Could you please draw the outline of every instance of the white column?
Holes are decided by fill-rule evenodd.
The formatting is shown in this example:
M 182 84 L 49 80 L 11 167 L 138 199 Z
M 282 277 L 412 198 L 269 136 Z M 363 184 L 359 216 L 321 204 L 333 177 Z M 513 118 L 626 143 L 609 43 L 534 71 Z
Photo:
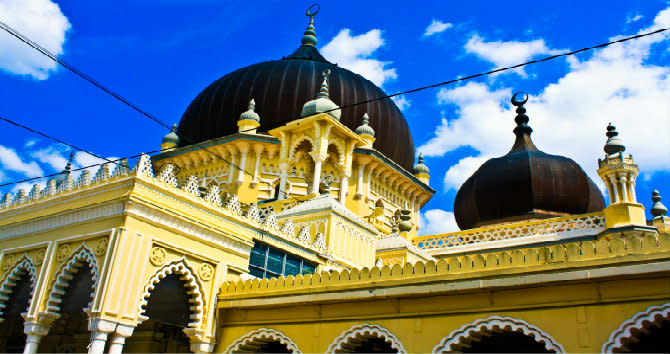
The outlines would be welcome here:
M 238 176 L 236 182 L 236 184 L 240 185 L 243 183 L 244 175 L 246 167 L 246 160 L 248 153 L 248 146 L 244 145 L 240 145 L 239 148 L 241 153 L 241 157 L 240 162 L 238 166 Z
M 340 203 L 344 205 L 346 200 L 346 197 L 348 189 L 348 177 L 344 173 L 341 177 L 340 188 L 340 196 L 339 194 Z
M 258 179 L 259 165 L 263 149 L 263 145 L 255 145 L 254 148 L 255 156 L 256 158 L 254 170 L 254 174 L 253 179 L 251 184 L 253 188 L 258 182 Z
M 109 354 L 118 354 L 122 353 L 123 346 L 125 342 L 126 338 L 130 337 L 133 333 L 134 327 L 126 325 L 118 324 L 114 333 L 109 341 L 110 342 L 109 349 Z
M 617 182 L 616 177 L 612 176 L 610 178 L 610 182 L 612 183 L 613 189 L 613 193 L 614 203 L 618 203 L 619 202 L 619 198 Z
M 110 332 L 114 331 L 117 325 L 115 322 L 110 321 L 98 318 L 89 318 L 88 328 L 91 333 L 91 339 L 88 348 L 88 354 L 103 354 L 108 335 Z
M 312 193 L 314 193 L 318 194 L 319 192 L 319 188 L 321 176 L 321 173 L 322 163 L 324 159 L 322 156 L 317 155 L 315 158 L 313 155 L 314 162 L 315 162 L 313 178 L 313 188 Z
M 621 198 L 622 202 L 628 202 L 627 179 L 625 176 L 621 176 L 620 178 L 619 176 L 619 182 L 622 188 L 622 194 L 620 198 Z
M 287 196 L 285 190 L 286 192 L 286 188 L 288 169 L 288 164 L 286 163 L 281 163 L 278 167 L 280 171 L 280 173 L 279 196 L 278 194 L 277 199 L 285 199 Z
M 634 203 L 637 203 L 635 187 L 636 181 L 636 176 L 634 175 L 630 175 L 628 180 L 629 182 L 629 189 L 631 197 L 631 199 L 630 201 Z
M 50 326 L 46 326 L 40 323 L 32 322 L 25 322 L 24 327 L 24 333 L 27 335 L 26 342 L 23 353 L 26 354 L 32 354 L 37 352 L 41 339 L 49 333 Z
M 363 174 L 365 165 L 360 163 L 358 164 L 357 173 L 357 183 L 356 198 L 360 198 L 362 196 L 363 190 Z

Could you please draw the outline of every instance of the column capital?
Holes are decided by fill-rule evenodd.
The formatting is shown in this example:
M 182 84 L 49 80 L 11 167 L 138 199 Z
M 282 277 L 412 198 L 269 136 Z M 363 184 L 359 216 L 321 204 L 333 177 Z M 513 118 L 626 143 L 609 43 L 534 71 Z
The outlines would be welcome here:
M 94 332 L 99 332 L 110 333 L 116 330 L 117 326 L 117 322 L 115 322 L 100 318 L 89 318 L 88 327 L 89 331 Z
M 214 349 L 215 344 L 213 340 L 210 336 L 205 335 L 204 331 L 200 329 L 192 328 L 187 328 L 183 330 L 188 337 L 190 341 L 190 350 L 195 353 L 211 353 Z

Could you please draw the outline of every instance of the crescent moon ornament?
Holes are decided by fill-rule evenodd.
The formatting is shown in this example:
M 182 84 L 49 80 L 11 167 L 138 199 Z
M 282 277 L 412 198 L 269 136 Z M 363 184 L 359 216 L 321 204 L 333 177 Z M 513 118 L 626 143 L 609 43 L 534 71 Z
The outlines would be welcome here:
M 317 3 L 316 3 L 312 5 L 306 10 L 306 16 L 311 17 L 313 18 L 320 10 L 320 5 Z
M 528 99 L 528 95 L 524 92 L 518 92 L 513 95 L 511 100 L 513 105 L 519 107 L 517 106 L 522 106 L 526 103 Z

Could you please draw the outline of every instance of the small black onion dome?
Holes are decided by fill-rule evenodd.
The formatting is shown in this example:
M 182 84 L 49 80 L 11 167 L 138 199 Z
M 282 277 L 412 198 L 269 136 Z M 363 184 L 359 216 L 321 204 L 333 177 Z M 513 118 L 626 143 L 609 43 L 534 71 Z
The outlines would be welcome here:
M 355 133 L 359 135 L 367 135 L 373 137 L 375 136 L 375 132 L 373 128 L 369 125 L 370 120 L 368 115 L 369 114 L 365 113 L 362 118 L 362 124 L 358 127 L 356 128 Z
M 172 128 L 170 133 L 166 134 L 161 141 L 165 144 L 166 143 L 177 145 L 179 144 L 179 138 L 177 134 L 176 133 L 177 129 L 177 125 L 175 123 Z
M 429 174 L 429 168 L 424 164 L 422 152 L 419 155 L 417 164 L 413 167 L 413 171 L 415 175 L 422 174 Z
M 661 198 L 660 194 L 658 190 L 653 190 L 652 195 L 652 199 L 653 203 L 652 207 L 650 211 L 653 217 L 662 217 L 666 215 L 668 211 L 668 210 L 661 202 L 662 196 Z
M 265 132 L 300 118 L 304 104 L 314 99 L 322 83 L 321 73 L 328 69 L 329 99 L 341 108 L 340 122 L 353 131 L 359 126 L 361 116 L 366 112 L 375 119 L 369 124 L 378 134 L 372 147 L 408 171 L 412 170 L 414 159 L 414 143 L 408 125 L 402 113 L 390 98 L 374 100 L 388 95 L 373 83 L 361 76 L 328 61 L 317 50 L 312 20 L 311 20 L 300 47 L 292 54 L 280 60 L 266 61 L 236 70 L 216 80 L 198 94 L 185 111 L 180 121 L 177 133 L 181 138 L 179 147 L 237 133 L 237 121 L 240 114 L 247 110 L 249 99 L 253 97 L 256 104 L 255 111 L 262 118 L 257 131 Z M 352 105 L 364 101 L 371 101 L 364 104 Z
M 604 150 L 608 156 L 616 153 L 625 151 L 625 147 L 622 142 L 618 136 L 619 133 L 616 131 L 616 127 L 610 122 L 607 127 L 607 131 L 606 135 L 608 139 L 604 147 Z
M 526 110 L 523 106 L 527 100 L 526 93 L 516 93 L 512 99 L 512 103 L 517 106 L 516 127 L 514 131 L 516 139 L 512 149 L 504 156 L 488 160 L 462 185 L 457 194 L 454 205 L 454 212 L 457 223 L 462 230 L 496 223 L 588 213 L 604 209 L 605 205 L 601 192 L 578 164 L 571 159 L 561 156 L 547 154 L 537 149 L 530 137 L 532 130 L 528 123 L 529 119 L 525 114 Z

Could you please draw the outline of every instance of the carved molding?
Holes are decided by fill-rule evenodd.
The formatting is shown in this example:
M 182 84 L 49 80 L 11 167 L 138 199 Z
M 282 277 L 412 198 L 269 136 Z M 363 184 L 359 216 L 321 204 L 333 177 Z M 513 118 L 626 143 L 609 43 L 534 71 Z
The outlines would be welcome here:
M 447 336 L 442 339 L 438 345 L 433 348 L 433 353 L 461 352 L 463 349 L 468 347 L 467 343 L 479 340 L 482 334 L 493 332 L 501 332 L 505 331 L 520 332 L 532 338 L 537 342 L 545 344 L 545 348 L 549 351 L 553 351 L 557 353 L 564 353 L 563 347 L 558 343 L 548 334 L 537 327 L 530 324 L 523 320 L 509 317 L 492 316 L 485 319 L 481 319 L 465 325 L 453 331 Z
M 30 299 L 28 305 L 29 308 L 36 281 L 36 271 L 35 266 L 31 259 L 26 255 L 25 257 L 14 266 L 0 286 L 0 315 L 1 317 L 6 306 L 6 302 L 13 291 L 13 289 L 16 285 L 16 281 L 20 280 L 23 275 L 28 274 L 31 284 Z
M 91 300 L 88 305 L 89 310 L 90 309 L 98 282 L 99 269 L 95 255 L 87 246 L 85 242 L 75 251 L 68 262 L 63 266 L 61 270 L 55 278 L 54 285 L 49 293 L 46 312 L 57 314 L 60 312 L 60 304 L 70 281 L 81 267 L 83 263 L 88 263 L 91 270 L 92 287 L 90 296 Z

